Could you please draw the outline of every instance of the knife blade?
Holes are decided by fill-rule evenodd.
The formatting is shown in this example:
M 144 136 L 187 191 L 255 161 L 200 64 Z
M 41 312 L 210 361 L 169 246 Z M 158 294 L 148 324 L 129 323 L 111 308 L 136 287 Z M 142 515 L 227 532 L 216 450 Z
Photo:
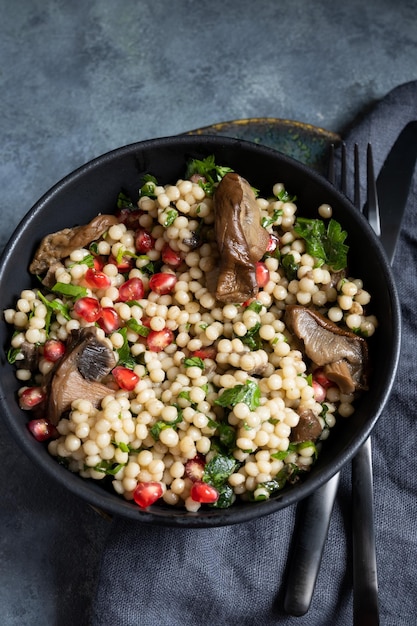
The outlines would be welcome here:
M 296 519 L 301 521 L 296 524 L 290 552 L 290 561 L 284 600 L 284 609 L 289 615 L 302 616 L 307 612 L 311 604 L 337 491 L 339 476 L 338 474 L 297 505 Z M 404 214 L 417 158 L 417 121 L 411 121 L 404 127 L 391 149 L 378 175 L 376 184 L 379 201 L 380 223 L 380 239 L 389 261 L 392 264 Z M 362 490 L 365 484 L 370 500 L 362 499 L 356 501 L 358 505 L 367 507 L 364 513 L 373 520 L 373 499 L 370 439 L 367 440 L 352 462 L 353 478 L 353 487 L 358 487 L 360 481 Z M 376 575 L 376 566 L 370 559 L 368 569 L 363 569 L 363 577 Z M 367 554 L 374 538 L 361 536 L 360 545 L 365 545 Z M 364 529 L 363 519 L 359 517 L 354 522 L 356 530 L 360 532 Z M 363 215 L 367 215 L 365 205 Z

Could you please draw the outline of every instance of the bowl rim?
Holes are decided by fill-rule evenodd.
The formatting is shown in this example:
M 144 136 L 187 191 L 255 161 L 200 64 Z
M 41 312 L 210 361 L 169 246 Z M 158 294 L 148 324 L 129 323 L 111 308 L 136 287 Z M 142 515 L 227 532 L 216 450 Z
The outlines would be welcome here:
M 22 438 L 22 428 L 14 420 L 3 389 L 2 377 L 0 377 L 0 398 L 1 416 L 22 450 L 39 467 L 71 492 L 86 501 L 92 506 L 109 514 L 156 525 L 195 528 L 205 528 L 243 523 L 276 512 L 299 501 L 317 489 L 330 479 L 353 457 L 355 452 L 367 439 L 374 427 L 391 393 L 400 356 L 401 330 L 401 312 L 399 298 L 392 270 L 381 243 L 363 216 L 363 227 L 371 239 L 387 280 L 387 289 L 390 295 L 393 320 L 393 351 L 391 357 L 391 375 L 372 417 L 357 434 L 355 445 L 351 445 L 330 465 L 322 470 L 315 480 L 298 483 L 297 488 L 280 493 L 263 502 L 245 504 L 224 509 L 211 509 L 192 513 L 172 507 L 161 508 L 162 513 L 155 507 L 140 509 L 116 494 L 108 493 L 95 481 L 87 480 L 61 466 L 54 458 L 41 453 L 41 446 L 34 446 L 32 436 L 27 432 Z M 205 145 L 209 154 L 210 147 L 246 148 L 279 159 L 307 175 L 337 197 L 342 206 L 348 206 L 351 213 L 359 214 L 347 198 L 342 194 L 321 174 L 291 157 L 284 154 L 273 148 L 245 140 L 218 135 L 197 134 L 160 137 L 131 143 L 108 151 L 79 166 L 56 183 L 40 197 L 16 226 L 0 257 L 0 284 L 19 240 L 23 224 L 28 227 L 45 205 L 69 185 L 106 163 L 158 146 L 171 147 L 179 144 L 194 147 Z M 11 366 L 6 361 L 1 361 L 1 369 Z M 51 472 L 51 460 L 56 467 Z

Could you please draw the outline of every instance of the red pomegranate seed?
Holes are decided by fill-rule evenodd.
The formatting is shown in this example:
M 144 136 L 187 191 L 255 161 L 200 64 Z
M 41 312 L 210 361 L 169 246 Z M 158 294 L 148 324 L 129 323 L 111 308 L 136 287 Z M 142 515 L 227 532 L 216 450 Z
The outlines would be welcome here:
M 148 507 L 160 498 L 163 494 L 163 488 L 160 482 L 149 481 L 151 482 L 147 482 L 139 483 L 133 493 L 134 500 L 139 507 L 144 508 Z
M 188 478 L 194 482 L 201 482 L 203 477 L 205 464 L 205 460 L 203 456 L 199 454 L 193 458 L 188 460 L 185 465 L 185 473 Z
M 256 264 L 256 280 L 259 288 L 261 288 L 265 287 L 269 280 L 269 271 L 265 263 L 259 260 Z
M 142 228 L 137 228 L 135 235 L 135 250 L 141 254 L 145 254 L 154 248 L 155 240 L 152 236 L 146 229 Z
M 270 234 L 269 241 L 266 250 L 266 252 L 271 253 L 275 251 L 279 246 L 279 240 L 277 236 L 273 234 Z
M 314 400 L 319 403 L 325 402 L 324 401 L 326 397 L 326 389 L 320 384 L 317 381 L 313 380 L 312 385 L 314 393 Z
M 317 382 L 319 384 L 324 388 L 326 389 L 335 385 L 335 383 L 328 378 L 324 373 L 323 368 L 318 368 L 314 370 L 313 375 L 313 380 Z
M 104 289 L 110 286 L 111 282 L 110 277 L 105 274 L 105 273 L 94 268 L 90 268 L 86 271 L 85 278 L 86 283 L 87 281 L 88 286 L 94 289 Z
M 134 261 L 133 257 L 128 256 L 124 256 L 119 260 L 117 260 L 113 255 L 109 255 L 108 262 L 116 266 L 121 273 L 126 272 L 130 270 L 133 266 L 134 265 Z
M 94 262 L 94 269 L 101 272 L 105 264 L 103 257 L 99 256 L 95 256 L 94 259 L 93 264 Z
M 144 288 L 142 280 L 137 277 L 135 277 L 128 280 L 119 287 L 119 301 L 125 302 L 142 299 L 144 295 Z
M 132 370 L 128 368 L 121 366 L 117 366 L 111 371 L 117 383 L 121 389 L 128 391 L 132 391 L 140 380 L 140 377 Z
M 104 330 L 106 334 L 110 334 L 121 327 L 122 323 L 116 310 L 112 307 L 103 307 L 101 317 L 97 321 L 98 325 Z
M 47 360 L 52 362 L 56 362 L 62 357 L 65 352 L 65 345 L 62 341 L 53 339 L 48 339 L 45 343 L 43 347 L 43 357 Z
M 31 433 L 37 441 L 45 441 L 57 437 L 59 433 L 58 432 L 55 426 L 50 423 L 46 418 L 38 418 L 28 422 L 28 428 Z
M 149 287 L 151 290 L 159 295 L 164 295 L 170 293 L 173 289 L 177 281 L 177 277 L 173 274 L 165 272 L 153 274 L 149 281 Z
M 219 494 L 217 490 L 212 486 L 206 483 L 202 482 L 195 482 L 192 486 L 190 494 L 192 500 L 202 503 L 213 503 L 218 500 Z
M 217 350 L 215 346 L 208 346 L 202 348 L 198 350 L 193 351 L 192 354 L 193 357 L 197 357 L 203 359 L 210 359 L 215 360 L 217 354 Z
M 146 339 L 146 343 L 150 351 L 157 352 L 161 351 L 173 342 L 174 338 L 174 332 L 167 328 L 165 328 L 159 331 L 151 331 Z
M 37 386 L 38 387 L 29 387 L 24 390 L 19 396 L 19 405 L 21 409 L 26 410 L 30 410 L 45 400 L 46 396 L 42 388 Z
M 81 317 L 88 322 L 96 322 L 100 318 L 102 310 L 101 306 L 98 300 L 92 297 L 86 296 L 77 300 L 74 305 L 74 311 Z
M 139 226 L 139 219 L 143 213 L 140 209 L 136 209 L 122 208 L 116 214 L 117 219 L 118 217 L 119 222 L 124 223 L 129 230 L 136 230 Z
M 172 249 L 167 242 L 163 247 L 161 253 L 161 258 L 164 263 L 170 266 L 175 268 L 180 266 L 183 260 L 179 252 Z

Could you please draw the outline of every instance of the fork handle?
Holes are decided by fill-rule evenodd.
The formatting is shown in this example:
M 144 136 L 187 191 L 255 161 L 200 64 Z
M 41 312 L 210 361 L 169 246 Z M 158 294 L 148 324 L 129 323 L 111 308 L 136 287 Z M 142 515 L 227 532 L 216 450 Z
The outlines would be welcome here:
M 353 605 L 353 626 L 378 626 L 379 620 L 377 571 L 375 541 L 374 522 L 373 487 L 371 441 L 369 437 L 352 460 L 352 502 L 353 568 L 353 586 L 354 590 Z
M 324 545 L 326 541 L 331 515 L 341 475 L 336 474 L 333 478 L 298 504 L 296 517 L 300 527 L 294 532 L 295 542 L 291 548 L 290 557 L 289 573 L 287 578 L 284 602 L 284 609 L 289 615 L 302 616 L 307 612 L 310 606 L 321 561 Z

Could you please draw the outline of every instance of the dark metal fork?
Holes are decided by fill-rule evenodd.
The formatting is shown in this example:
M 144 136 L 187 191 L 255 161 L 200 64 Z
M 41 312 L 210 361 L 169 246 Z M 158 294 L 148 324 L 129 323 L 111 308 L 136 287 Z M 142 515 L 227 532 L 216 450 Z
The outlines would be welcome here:
M 371 442 L 369 437 L 352 461 L 352 509 L 353 563 L 353 604 L 354 626 L 375 626 L 379 625 L 378 592 L 374 520 L 372 458 Z M 299 616 L 306 613 L 310 605 L 320 565 L 339 480 L 338 474 L 327 483 L 300 504 L 297 513 L 301 514 L 304 521 L 296 529 L 296 541 L 291 555 L 292 563 L 288 576 L 284 607 L 288 613 Z M 376 234 L 380 235 L 379 209 L 374 171 L 372 149 L 368 143 L 367 152 L 367 199 L 363 212 Z M 341 156 L 340 181 L 336 181 L 336 163 L 334 146 L 331 146 L 328 177 L 330 182 L 341 189 L 344 194 L 348 196 L 348 174 L 346 145 L 342 143 L 340 150 Z M 359 149 L 355 144 L 353 169 L 354 173 L 353 196 L 352 200 L 356 207 L 361 211 Z

